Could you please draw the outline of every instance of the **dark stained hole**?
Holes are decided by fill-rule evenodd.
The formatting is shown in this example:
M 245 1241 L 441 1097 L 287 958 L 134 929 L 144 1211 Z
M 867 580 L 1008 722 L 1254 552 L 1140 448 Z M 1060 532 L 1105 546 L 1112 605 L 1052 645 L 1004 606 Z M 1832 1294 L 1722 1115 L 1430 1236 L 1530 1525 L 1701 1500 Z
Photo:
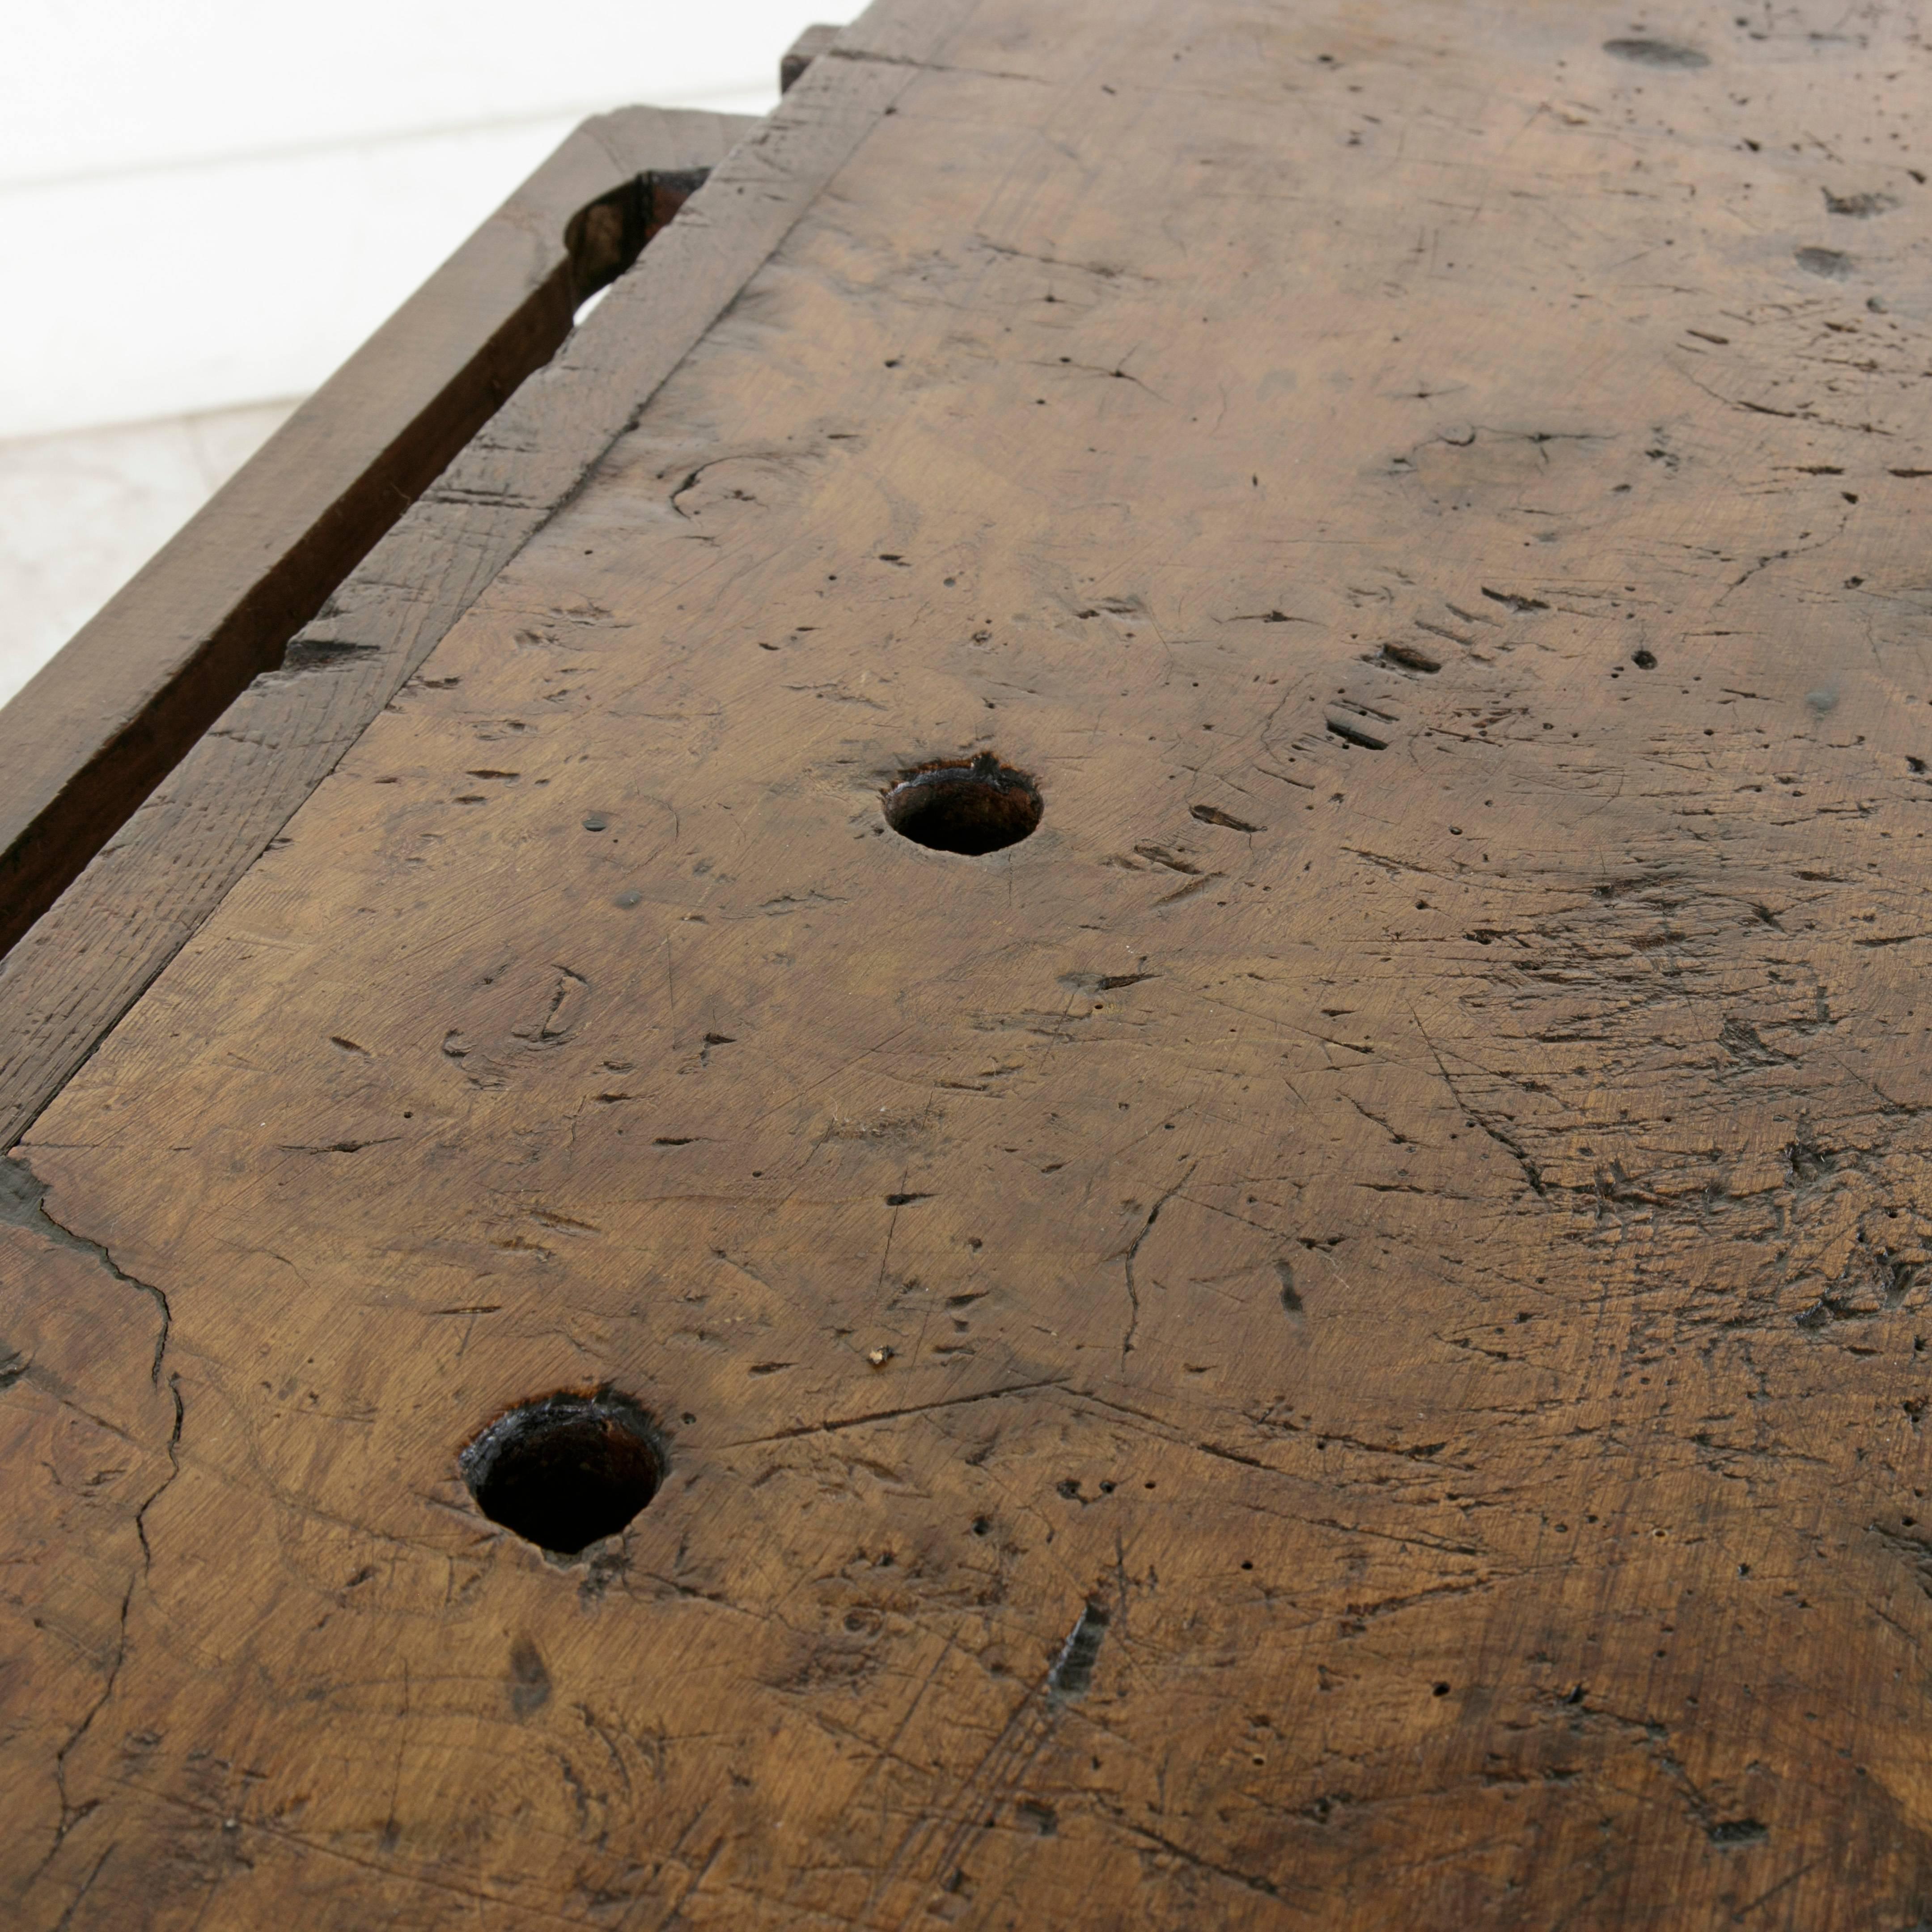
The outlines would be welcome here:
M 1001 849 L 1027 838 L 1039 825 L 1044 803 L 1031 776 L 1004 764 L 990 751 L 968 760 L 936 761 L 905 772 L 881 795 L 887 824 L 902 837 L 931 849 L 976 856 Z
M 458 1468 L 473 1498 L 484 1516 L 549 1552 L 569 1556 L 621 1530 L 652 1500 L 666 1473 L 664 1452 L 652 1419 L 636 1403 L 613 1390 L 586 1395 L 563 1391 L 519 1405 L 496 1418 L 460 1453 Z
M 1604 51 L 1615 57 L 1641 65 L 1665 69 L 1697 69 L 1709 64 L 1709 56 L 1696 48 L 1652 38 L 1616 38 L 1604 44 Z

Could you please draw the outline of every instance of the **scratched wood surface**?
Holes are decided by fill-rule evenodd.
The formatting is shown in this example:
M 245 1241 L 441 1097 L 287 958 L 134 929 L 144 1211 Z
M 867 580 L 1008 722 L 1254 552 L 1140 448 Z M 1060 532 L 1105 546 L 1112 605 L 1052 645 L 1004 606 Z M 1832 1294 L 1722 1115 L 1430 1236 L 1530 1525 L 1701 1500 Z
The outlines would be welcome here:
M 0 949 L 12 947 L 197 742 L 257 674 L 279 665 L 289 640 L 570 332 L 574 310 L 644 244 L 652 222 L 651 190 L 624 194 L 640 178 L 711 167 L 757 124 L 745 117 L 634 107 L 584 122 L 223 488 L 0 712 Z M 257 741 L 280 735 L 250 719 Z
M 1639 21 L 1579 4 L 891 0 L 794 91 L 808 109 L 889 65 L 904 85 L 775 254 L 558 516 L 505 568 L 17 1149 L 6 1255 L 5 1880 L 10 1922 L 38 1928 L 449 1927 L 1914 1927 L 1932 1912 L 1928 1015 L 1932 717 L 1921 516 L 1930 492 L 1924 55 L 1911 8 L 1678 4 Z M 609 1385 L 657 1418 L 668 1477 L 622 1534 L 551 1558 L 478 1514 L 456 1457 L 509 1404 Z M 1040 829 L 985 857 L 927 850 L 884 828 L 878 790 L 908 767 L 991 751 L 1038 782 Z

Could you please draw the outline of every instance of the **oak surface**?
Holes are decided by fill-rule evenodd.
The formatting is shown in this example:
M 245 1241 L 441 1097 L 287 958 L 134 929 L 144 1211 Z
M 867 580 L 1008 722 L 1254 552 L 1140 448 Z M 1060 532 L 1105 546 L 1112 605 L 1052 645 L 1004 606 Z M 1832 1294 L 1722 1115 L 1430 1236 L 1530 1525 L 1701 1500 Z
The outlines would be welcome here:
M 0 712 L 0 954 L 39 917 L 256 674 L 278 665 L 291 638 L 521 383 L 564 340 L 578 304 L 629 263 L 692 182 L 758 124 L 748 118 L 634 107 L 587 121 L 452 256 Z
M 2 1260 L 11 1358 L 3 1895 L 23 1926 L 310 1928 L 1913 1927 L 1932 1912 L 1927 1149 L 1928 589 L 1913 521 L 1930 488 L 1922 60 L 1908 9 L 1682 6 L 1639 29 L 1583 4 L 887 4 L 798 81 L 778 121 L 893 81 L 795 226 L 568 502 L 503 567 L 27 1137 Z M 480 1516 L 455 1458 L 510 1403 L 610 1384 L 664 1429 L 670 1478 L 624 1534 L 560 1562 Z M 920 762 L 990 750 L 1038 780 L 1039 830 L 983 858 L 923 850 L 884 828 L 878 788 Z

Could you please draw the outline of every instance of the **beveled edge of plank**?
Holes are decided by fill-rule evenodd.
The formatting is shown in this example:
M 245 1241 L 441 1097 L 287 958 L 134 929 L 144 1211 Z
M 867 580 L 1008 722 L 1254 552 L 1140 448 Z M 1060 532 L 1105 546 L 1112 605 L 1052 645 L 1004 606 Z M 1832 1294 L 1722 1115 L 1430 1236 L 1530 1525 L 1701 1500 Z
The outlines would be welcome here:
M 825 187 L 980 4 L 980 0 L 878 0 L 809 68 L 772 114 L 731 152 L 581 327 L 518 391 L 331 595 L 320 614 L 290 640 L 283 664 L 258 675 L 0 962 L 0 1150 L 9 1148 L 166 966 L 496 575 L 556 512 L 779 245 Z
M 565 339 L 598 258 L 617 268 L 609 220 L 592 232 L 572 218 L 643 176 L 708 169 L 758 123 L 754 118 L 638 107 L 581 124 L 95 616 L 0 712 L 0 952 L 14 943 L 100 849 L 252 676 L 277 662 L 292 634 L 518 385 Z
M 787 94 L 815 59 L 830 50 L 842 30 L 835 24 L 818 22 L 805 27 L 781 58 L 778 70 L 780 93 Z

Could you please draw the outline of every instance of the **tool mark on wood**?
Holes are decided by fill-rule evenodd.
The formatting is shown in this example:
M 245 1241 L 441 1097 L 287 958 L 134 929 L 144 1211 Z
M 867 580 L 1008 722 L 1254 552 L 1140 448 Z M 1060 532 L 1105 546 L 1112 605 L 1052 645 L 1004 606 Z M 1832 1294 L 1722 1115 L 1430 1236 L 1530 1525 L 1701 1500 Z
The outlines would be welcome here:
M 1090 1602 L 1085 1605 L 1048 1675 L 1048 1696 L 1062 1702 L 1082 1697 L 1089 1690 L 1109 1621 L 1108 1613 L 1100 1604 Z
M 1197 821 L 1246 833 L 1258 833 L 1267 828 L 1243 820 L 1217 806 L 1210 804 L 1198 803 L 1190 806 L 1190 816 Z
M 1199 875 L 1202 869 L 1180 855 L 1159 845 L 1150 844 L 1139 844 L 1132 848 L 1138 856 L 1172 871 L 1190 875 Z
M 1654 38 L 1634 37 L 1615 38 L 1604 43 L 1604 51 L 1613 57 L 1636 64 L 1660 70 L 1693 70 L 1708 66 L 1710 56 L 1694 46 Z
M 1900 204 L 1894 196 L 1880 191 L 1862 191 L 1839 196 L 1828 188 L 1820 189 L 1828 214 L 1856 218 L 1870 218 L 1897 208 Z
M 1125 1286 L 1130 1306 L 1130 1318 L 1123 1339 L 1120 1354 L 1123 1363 L 1134 1348 L 1141 1311 L 1135 1264 L 1140 1250 L 1168 1202 L 1183 1192 L 1198 1166 L 1198 1162 L 1191 1164 L 1181 1178 L 1155 1202 L 1142 1226 L 1123 1255 Z
M 1305 1304 L 1296 1285 L 1292 1263 L 1286 1258 L 1278 1258 L 1273 1264 L 1279 1286 L 1282 1306 L 1289 1316 L 1298 1322 L 1305 1316 Z
M 1384 643 L 1381 647 L 1382 656 L 1406 668 L 1430 674 L 1438 673 L 1442 668 L 1441 661 L 1419 646 L 1400 640 Z
M 1330 712 L 1324 718 L 1327 730 L 1353 747 L 1378 752 L 1387 748 L 1389 740 L 1377 736 L 1352 720 L 1339 718 Z
M 1191 896 L 1227 875 L 1217 872 L 1201 874 L 1153 902 L 1156 906 L 1165 906 Z
M 727 1450 L 759 1446 L 820 1434 L 832 1434 L 910 1416 L 1004 1399 L 1044 1388 L 1065 1387 L 1066 1377 L 1056 1375 L 1016 1384 L 920 1403 L 798 1424 L 763 1436 L 734 1440 L 720 1446 Z
M 1804 246 L 1796 250 L 1794 258 L 1798 267 L 1805 272 L 1826 279 L 1843 281 L 1850 279 L 1856 265 L 1854 257 L 1844 251 L 1817 246 Z M 1793 416 L 1798 412 L 1782 411 L 1747 404 L 1747 407 L 1758 407 L 1760 413 Z

